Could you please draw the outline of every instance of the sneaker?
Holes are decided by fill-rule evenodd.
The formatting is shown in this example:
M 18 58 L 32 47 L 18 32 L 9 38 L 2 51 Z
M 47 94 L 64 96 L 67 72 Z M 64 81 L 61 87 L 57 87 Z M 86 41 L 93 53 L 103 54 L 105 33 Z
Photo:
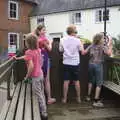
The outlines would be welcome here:
M 87 95 L 85 99 L 87 102 L 91 101 L 91 98 L 88 96 Z
M 56 102 L 56 99 L 54 98 L 50 98 L 47 102 L 48 106 L 50 104 L 52 104 Z
M 104 107 L 104 104 L 100 101 L 96 101 L 98 102 L 93 102 L 93 106 L 96 107 Z

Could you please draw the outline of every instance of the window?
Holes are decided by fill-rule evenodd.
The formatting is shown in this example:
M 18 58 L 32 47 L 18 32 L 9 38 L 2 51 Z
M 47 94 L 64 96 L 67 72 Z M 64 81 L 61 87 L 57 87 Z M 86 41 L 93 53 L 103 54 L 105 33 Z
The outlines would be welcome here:
M 81 12 L 76 12 L 78 13 L 73 13 L 72 16 L 72 22 L 73 24 L 77 24 L 81 23 Z
M 42 16 L 38 16 L 37 20 L 37 24 L 41 24 L 44 25 L 44 17 Z
M 17 33 L 8 33 L 8 46 L 15 46 L 18 50 L 19 46 L 19 34 Z
M 103 22 L 105 19 L 105 11 L 103 10 L 97 10 L 96 13 L 96 22 Z M 106 20 L 109 21 L 109 9 L 107 9 L 106 14 Z
M 9 19 L 16 19 L 17 21 L 18 17 L 18 2 L 9 0 L 8 5 L 8 15 Z

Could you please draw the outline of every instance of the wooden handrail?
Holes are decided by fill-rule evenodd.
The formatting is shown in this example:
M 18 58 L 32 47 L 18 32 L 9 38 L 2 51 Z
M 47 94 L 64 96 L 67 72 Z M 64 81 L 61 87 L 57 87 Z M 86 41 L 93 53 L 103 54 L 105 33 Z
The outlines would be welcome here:
M 12 58 L 8 60 L 4 63 L 0 65 L 0 83 L 4 80 L 8 81 L 7 82 L 7 99 L 10 100 L 11 100 L 10 91 L 10 81 L 11 83 L 10 79 L 11 75 L 14 62 L 13 63 L 13 58 Z

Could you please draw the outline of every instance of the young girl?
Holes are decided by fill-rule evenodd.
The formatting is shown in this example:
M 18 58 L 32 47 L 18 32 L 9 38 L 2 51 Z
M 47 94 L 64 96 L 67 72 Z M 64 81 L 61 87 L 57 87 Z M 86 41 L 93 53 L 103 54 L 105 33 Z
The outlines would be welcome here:
M 111 52 L 112 50 L 110 45 L 109 48 L 105 46 L 104 45 L 104 34 L 102 33 L 98 33 L 94 36 L 93 40 L 93 44 L 88 47 L 85 51 L 85 53 L 89 52 L 90 53 L 89 68 L 89 76 L 88 91 L 88 96 L 86 98 L 87 101 L 90 101 L 91 98 L 90 98 L 92 90 L 92 86 L 95 84 L 96 86 L 94 99 L 93 106 L 99 107 L 103 107 L 103 103 L 101 102 L 100 101 L 100 96 L 101 88 L 103 84 L 103 66 L 104 58 L 104 54 L 109 55 L 111 55 Z M 108 44 L 111 45 L 111 43 Z
M 31 77 L 32 79 L 32 86 L 34 91 L 38 97 L 39 102 L 40 106 L 40 111 L 41 109 L 40 113 L 41 111 L 42 120 L 47 120 L 47 111 L 45 98 L 44 91 L 43 79 L 43 75 L 42 68 L 41 70 L 42 64 L 41 51 L 38 47 L 38 42 L 37 38 L 38 40 L 37 36 L 30 34 L 26 37 L 26 44 L 28 49 L 25 53 L 25 55 L 21 57 L 15 58 L 16 60 L 20 59 L 24 59 L 27 63 L 27 67 L 28 67 L 27 73 L 25 77 L 25 79 L 27 79 Z
M 56 102 L 56 99 L 51 97 L 51 90 L 50 81 L 49 74 L 50 70 L 49 66 L 48 62 L 49 64 L 49 59 L 48 52 L 51 51 L 52 47 L 52 40 L 48 40 L 48 38 L 46 36 L 46 31 L 45 26 L 41 25 L 40 25 L 36 28 L 35 33 L 39 38 L 38 41 L 39 42 L 39 46 L 41 50 L 43 58 L 43 68 L 42 66 L 44 77 L 45 89 L 47 96 L 48 99 L 47 104 L 51 104 Z

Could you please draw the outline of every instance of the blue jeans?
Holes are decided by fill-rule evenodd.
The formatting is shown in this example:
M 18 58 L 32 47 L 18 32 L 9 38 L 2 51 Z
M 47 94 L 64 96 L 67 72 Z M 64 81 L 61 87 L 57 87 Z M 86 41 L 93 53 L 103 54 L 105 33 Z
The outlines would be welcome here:
M 88 68 L 89 76 L 89 82 L 93 84 L 96 84 L 98 86 L 102 86 L 103 84 L 103 64 L 101 63 L 99 64 L 89 64 L 89 70 Z

